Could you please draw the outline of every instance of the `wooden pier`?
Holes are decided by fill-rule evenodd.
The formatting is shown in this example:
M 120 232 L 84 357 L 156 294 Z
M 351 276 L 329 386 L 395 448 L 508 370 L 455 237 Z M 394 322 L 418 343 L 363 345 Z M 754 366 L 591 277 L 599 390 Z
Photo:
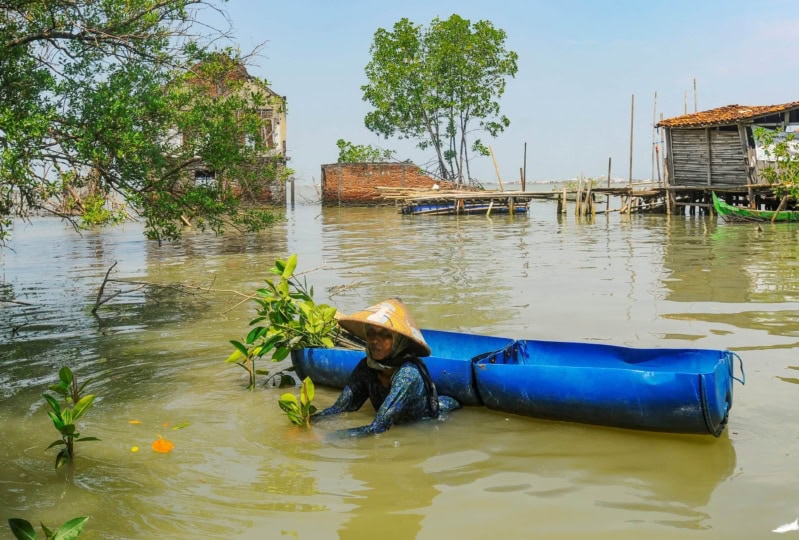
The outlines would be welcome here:
M 446 215 L 479 214 L 489 215 L 493 213 L 515 214 L 527 213 L 530 200 L 539 197 L 537 193 L 515 191 L 461 190 L 408 189 L 404 188 L 376 187 L 384 199 L 394 200 L 399 213 L 414 215 Z
M 565 187 L 557 191 L 538 192 L 482 190 L 443 190 L 376 187 L 383 199 L 394 201 L 399 213 L 414 215 L 444 215 L 508 213 L 523 214 L 529 212 L 529 203 L 533 200 L 551 200 L 557 203 L 557 213 L 584 216 L 617 212 L 621 214 L 652 213 L 687 215 L 713 214 L 712 191 L 730 203 L 745 204 L 752 208 L 775 209 L 780 201 L 774 194 L 774 186 L 764 184 L 727 186 L 660 186 L 656 183 L 633 183 L 625 186 L 599 187 L 580 182 L 577 187 Z M 614 197 L 618 199 L 611 204 Z

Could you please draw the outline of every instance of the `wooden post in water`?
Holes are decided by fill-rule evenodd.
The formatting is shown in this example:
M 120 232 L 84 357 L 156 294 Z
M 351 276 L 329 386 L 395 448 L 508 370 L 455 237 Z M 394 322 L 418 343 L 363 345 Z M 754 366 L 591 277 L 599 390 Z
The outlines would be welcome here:
M 493 150 L 491 146 L 489 146 L 489 148 L 495 168 L 499 184 L 500 190 L 500 191 L 504 191 L 504 190 L 500 174 L 495 156 Z
M 527 155 L 527 144 L 525 141 L 524 146 L 524 154 L 523 169 L 522 173 L 521 182 L 522 191 L 524 192 L 526 189 L 526 177 Z
M 612 157 L 609 157 L 608 162 L 607 185 L 608 188 L 612 187 L 611 186 L 611 169 Z M 609 213 L 609 207 L 610 193 L 606 194 L 606 213 Z
M 656 148 L 656 133 L 657 129 L 655 127 L 657 120 L 657 91 L 654 94 L 653 119 L 652 143 L 651 160 L 652 158 L 651 168 L 651 178 L 653 181 L 655 172 Z

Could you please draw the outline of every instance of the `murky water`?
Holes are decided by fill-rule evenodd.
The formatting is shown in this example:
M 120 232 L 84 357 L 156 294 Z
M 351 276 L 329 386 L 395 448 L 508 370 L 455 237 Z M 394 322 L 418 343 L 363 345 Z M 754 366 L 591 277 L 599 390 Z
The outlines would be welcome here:
M 80 236 L 54 219 L 16 224 L 11 245 L 0 256 L 0 373 L 0 537 L 11 537 L 4 523 L 13 516 L 54 526 L 78 514 L 91 516 L 82 538 L 582 538 L 762 538 L 799 515 L 799 442 L 795 413 L 799 397 L 799 229 L 795 224 L 729 225 L 704 217 L 600 215 L 595 222 L 556 217 L 553 202 L 537 202 L 528 216 L 408 217 L 387 209 L 298 207 L 287 211 L 287 221 L 259 235 L 214 237 L 191 233 L 177 246 L 145 242 L 138 224 Z M 310 434 L 291 427 L 276 405 L 282 390 L 263 386 L 247 392 L 245 371 L 223 362 L 232 349 L 227 340 L 243 337 L 253 308 L 239 295 L 258 288 L 274 261 L 295 252 L 317 299 L 349 313 L 389 296 L 401 296 L 423 327 L 528 338 L 593 341 L 638 346 L 729 348 L 743 357 L 748 383 L 736 390 L 728 431 L 719 438 L 647 433 L 515 417 L 478 408 L 457 411 L 444 421 L 396 427 L 379 437 L 329 443 L 317 427 Z M 44 450 L 56 436 L 41 396 L 63 365 L 70 366 L 98 397 L 93 409 L 79 421 L 82 433 L 103 439 L 78 445 L 74 468 L 53 470 L 56 450 Z M 111 278 L 190 287 L 191 294 L 110 282 L 104 296 L 124 291 L 91 315 L 103 275 L 116 262 Z M 149 446 L 160 435 L 176 443 L 172 454 L 155 454 Z M 371 421 L 369 406 L 341 422 L 354 425 Z M 317 405 L 331 404 L 338 392 L 319 388 Z

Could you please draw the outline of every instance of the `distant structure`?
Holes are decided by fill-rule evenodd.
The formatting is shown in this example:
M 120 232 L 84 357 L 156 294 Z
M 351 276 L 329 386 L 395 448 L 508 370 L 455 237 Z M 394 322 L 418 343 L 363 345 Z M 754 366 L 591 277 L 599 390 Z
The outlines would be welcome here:
M 206 86 L 212 96 L 229 95 L 233 83 L 244 83 L 235 90 L 247 96 L 261 96 L 264 104 L 258 111 L 263 121 L 262 137 L 269 149 L 260 156 L 257 168 L 265 175 L 274 176 L 275 166 L 283 168 L 288 160 L 286 153 L 286 98 L 277 94 L 260 81 L 250 75 L 240 62 L 219 53 L 223 62 L 228 62 L 229 66 L 223 78 L 216 80 L 210 80 L 202 75 L 202 62 L 190 68 L 195 75 L 187 80 L 189 84 Z M 247 198 L 260 202 L 279 204 L 285 203 L 286 197 L 285 182 L 279 178 L 268 182 L 262 193 L 239 193 L 243 198 Z M 215 171 L 209 169 L 207 165 L 201 163 L 192 168 L 191 173 L 196 183 L 203 183 L 220 181 Z M 182 144 L 185 134 L 175 132 L 172 136 L 172 142 L 177 145 Z M 241 188 L 235 178 L 226 179 L 235 188 Z
M 437 184 L 440 189 L 460 189 L 456 183 L 436 179 L 424 173 L 417 165 L 407 162 L 400 163 L 371 162 L 367 163 L 342 163 L 326 164 L 321 166 L 322 205 L 394 205 L 393 201 L 384 199 L 377 187 L 429 189 L 432 191 Z
M 748 186 L 766 183 L 759 173 L 765 167 L 773 166 L 754 138 L 754 128 L 780 129 L 789 132 L 799 130 L 799 101 L 777 105 L 753 106 L 731 105 L 662 120 L 655 126 L 665 129 L 667 184 L 670 188 L 693 187 L 724 187 L 746 190 Z

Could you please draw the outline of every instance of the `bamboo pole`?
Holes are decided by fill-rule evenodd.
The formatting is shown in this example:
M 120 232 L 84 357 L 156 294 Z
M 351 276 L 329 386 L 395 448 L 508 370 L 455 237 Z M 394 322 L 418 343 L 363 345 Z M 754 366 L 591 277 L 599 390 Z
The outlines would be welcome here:
M 631 110 L 630 133 L 630 141 L 629 164 L 629 184 L 632 185 L 633 165 L 633 146 L 634 124 L 634 112 L 635 108 L 634 99 L 634 93 L 631 99 Z
M 491 146 L 489 146 L 489 148 L 499 183 L 500 191 L 504 191 L 499 169 L 497 163 L 494 152 Z
M 522 191 L 526 191 L 526 179 L 527 157 L 527 144 L 525 141 L 524 146 L 524 157 L 522 177 L 521 181 L 522 183 Z
M 779 212 L 783 209 L 786 204 L 789 197 L 789 195 L 785 195 L 782 199 L 771 220 L 772 223 L 775 223 Z
M 657 122 L 657 91 L 654 94 L 653 119 L 652 144 L 651 159 L 652 160 L 651 167 L 651 174 L 650 178 L 654 179 L 655 168 L 656 152 L 656 135 L 657 129 L 655 126 Z
M 608 161 L 607 186 L 609 190 L 610 186 L 611 188 L 611 168 L 612 158 L 610 157 L 609 156 Z M 609 204 L 610 196 L 608 193 L 606 196 L 606 212 L 609 211 Z

